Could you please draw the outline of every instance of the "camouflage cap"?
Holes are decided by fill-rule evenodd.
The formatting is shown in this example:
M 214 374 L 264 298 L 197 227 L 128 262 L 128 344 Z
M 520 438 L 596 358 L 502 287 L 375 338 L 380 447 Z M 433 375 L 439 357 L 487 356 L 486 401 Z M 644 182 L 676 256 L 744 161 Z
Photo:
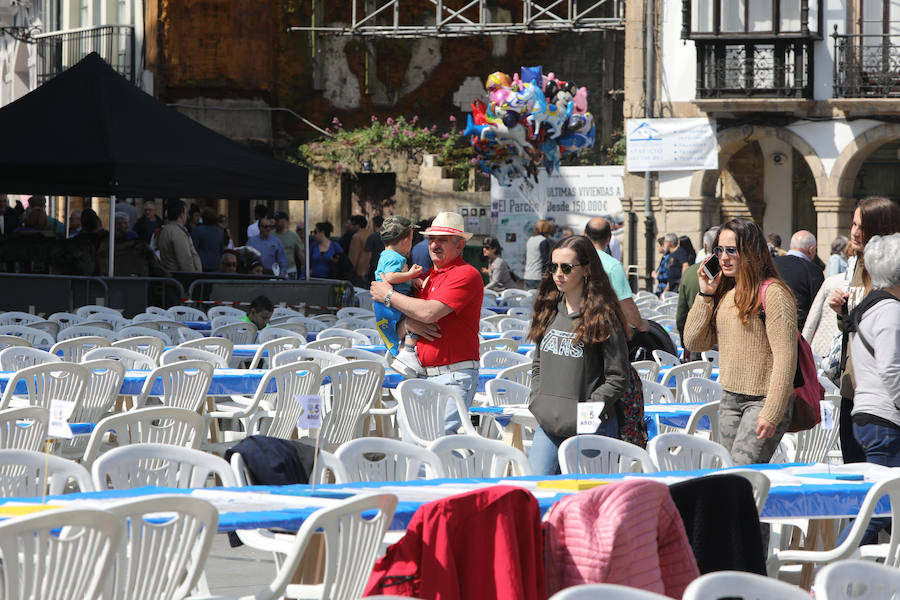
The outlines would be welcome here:
M 394 215 L 385 218 L 380 233 L 381 239 L 385 242 L 391 241 L 403 237 L 410 231 L 417 228 L 409 218 Z

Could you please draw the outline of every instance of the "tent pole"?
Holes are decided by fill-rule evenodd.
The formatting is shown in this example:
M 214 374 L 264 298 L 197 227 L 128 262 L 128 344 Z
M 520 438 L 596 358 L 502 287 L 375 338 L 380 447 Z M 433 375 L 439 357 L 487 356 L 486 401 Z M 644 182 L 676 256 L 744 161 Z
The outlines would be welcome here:
M 69 235 L 70 221 L 70 196 L 66 195 L 65 198 L 65 213 L 64 217 L 65 225 L 64 235 L 64 239 L 68 239 Z
M 308 199 L 304 203 L 304 240 L 301 240 L 305 246 L 304 257 L 305 255 L 305 279 L 309 281 L 310 275 L 310 267 L 309 235 L 309 226 L 308 203 Z
M 114 277 L 114 252 L 115 230 L 115 210 L 116 196 L 112 194 L 109 198 L 109 238 L 108 261 L 108 277 Z

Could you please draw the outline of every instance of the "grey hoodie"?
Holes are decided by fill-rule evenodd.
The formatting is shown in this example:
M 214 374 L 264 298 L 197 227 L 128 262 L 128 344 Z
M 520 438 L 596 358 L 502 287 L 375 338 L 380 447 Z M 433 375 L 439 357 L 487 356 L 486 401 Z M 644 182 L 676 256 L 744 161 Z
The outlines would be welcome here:
M 573 346 L 575 325 L 580 314 L 567 314 L 564 295 L 558 304 L 556 316 L 548 327 L 540 344 L 536 345 L 532 368 L 531 395 L 528 407 L 544 431 L 552 436 L 567 437 L 575 435 L 577 403 L 586 401 L 606 403 L 607 411 L 612 410 L 616 402 L 622 398 L 630 382 L 630 366 L 626 339 L 623 331 L 618 327 L 606 342 L 585 346 L 583 342 Z

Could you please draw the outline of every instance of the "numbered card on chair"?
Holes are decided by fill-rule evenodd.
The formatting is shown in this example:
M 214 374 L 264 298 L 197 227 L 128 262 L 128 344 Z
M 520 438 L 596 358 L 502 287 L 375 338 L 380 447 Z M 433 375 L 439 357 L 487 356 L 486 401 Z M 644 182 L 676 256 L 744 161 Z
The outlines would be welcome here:
M 47 435 L 51 438 L 57 438 L 70 439 L 74 436 L 67 420 L 74 410 L 75 402 L 53 399 L 51 399 L 49 409 L 49 421 Z
M 823 401 L 820 403 L 821 417 L 821 425 L 824 430 L 833 430 L 835 425 L 834 420 L 834 404 L 828 401 Z
M 577 404 L 577 419 L 576 434 L 594 434 L 602 423 L 601 417 L 605 406 L 605 402 L 583 402 Z
M 322 420 L 321 397 L 317 395 L 302 395 L 298 394 L 293 397 L 302 407 L 303 411 L 298 420 L 297 427 L 301 429 L 320 429 Z

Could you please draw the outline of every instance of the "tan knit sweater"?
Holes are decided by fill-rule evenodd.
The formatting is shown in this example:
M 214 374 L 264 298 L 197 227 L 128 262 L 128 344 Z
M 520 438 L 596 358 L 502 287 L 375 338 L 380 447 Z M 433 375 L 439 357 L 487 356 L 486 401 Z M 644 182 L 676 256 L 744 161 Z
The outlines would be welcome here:
M 766 397 L 760 416 L 777 425 L 781 420 L 793 390 L 793 381 L 797 358 L 797 308 L 793 294 L 785 286 L 775 283 L 767 287 L 765 302 L 766 323 L 753 314 L 746 324 L 742 323 L 734 301 L 735 293 L 733 289 L 723 296 L 713 324 L 713 299 L 698 295 L 688 315 L 684 330 L 684 347 L 692 352 L 706 351 L 718 344 L 720 373 L 718 381 L 727 392 Z

